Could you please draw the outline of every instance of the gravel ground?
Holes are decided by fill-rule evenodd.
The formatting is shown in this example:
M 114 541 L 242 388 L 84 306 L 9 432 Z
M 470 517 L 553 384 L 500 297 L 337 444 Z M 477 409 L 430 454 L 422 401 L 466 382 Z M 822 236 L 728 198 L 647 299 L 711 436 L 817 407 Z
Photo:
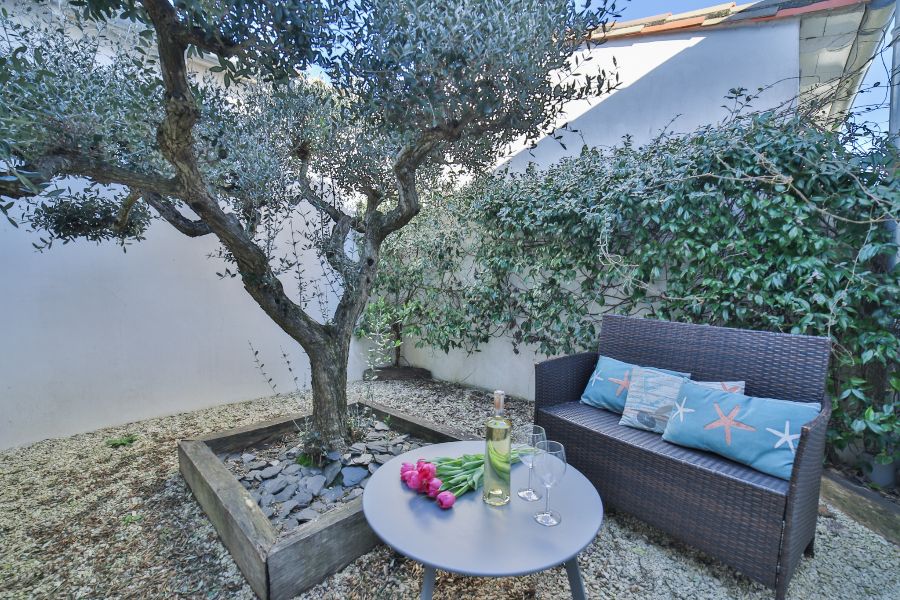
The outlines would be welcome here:
M 264 420 L 310 406 L 308 396 L 261 399 L 110 428 L 0 453 L 0 598 L 251 598 L 255 597 L 177 472 L 176 439 Z M 632 518 L 610 515 L 594 543 L 579 558 L 590 598 L 653 599 L 772 598 L 772 592 Z M 803 560 L 792 581 L 789 598 L 900 598 L 900 549 L 831 507 L 821 507 L 815 558 Z M 380 546 L 299 598 L 332 600 L 418 597 L 421 567 Z M 440 382 L 379 382 L 374 385 L 375 401 L 477 434 L 490 406 L 488 394 Z M 492 580 L 438 574 L 436 598 L 486 598 L 555 599 L 569 596 L 565 572 L 559 569 L 531 576 Z M 527 402 L 511 399 L 508 404 L 514 420 L 524 421 L 532 408 Z M 104 441 L 128 433 L 139 435 L 133 445 L 113 450 Z M 368 387 L 358 383 L 350 388 L 351 399 L 364 399 Z

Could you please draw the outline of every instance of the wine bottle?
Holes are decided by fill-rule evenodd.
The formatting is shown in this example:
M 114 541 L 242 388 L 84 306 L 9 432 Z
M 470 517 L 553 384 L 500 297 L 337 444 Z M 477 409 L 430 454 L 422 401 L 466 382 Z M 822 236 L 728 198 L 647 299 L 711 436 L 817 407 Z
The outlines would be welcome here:
M 483 499 L 488 505 L 499 506 L 509 503 L 510 495 L 511 439 L 512 425 L 510 419 L 506 417 L 504 408 L 505 396 L 504 392 L 499 390 L 494 392 L 494 414 L 486 421 L 486 445 L 484 471 Z

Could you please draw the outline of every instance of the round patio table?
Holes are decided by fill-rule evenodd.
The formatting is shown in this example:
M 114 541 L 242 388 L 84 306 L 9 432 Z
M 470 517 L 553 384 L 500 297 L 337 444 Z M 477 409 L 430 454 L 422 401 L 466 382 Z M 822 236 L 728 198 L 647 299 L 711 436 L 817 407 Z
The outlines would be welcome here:
M 400 479 L 401 463 L 485 452 L 484 441 L 464 441 L 430 445 L 403 454 L 386 463 L 373 474 L 364 491 L 363 508 L 368 523 L 381 540 L 398 552 L 423 564 L 425 571 L 420 597 L 424 600 L 432 598 L 436 568 L 466 576 L 497 577 L 525 575 L 565 564 L 573 599 L 585 600 L 585 593 L 576 557 L 596 536 L 603 521 L 603 504 L 595 488 L 579 471 L 568 464 L 564 477 L 551 490 L 551 505 L 562 517 L 560 524 L 551 528 L 535 522 L 533 515 L 543 509 L 544 501 L 527 502 L 516 496 L 516 490 L 527 485 L 528 469 L 520 463 L 513 466 L 511 473 L 511 498 L 509 504 L 493 508 L 482 501 L 480 489 L 461 496 L 451 509 L 441 510 L 435 501 L 408 488 Z

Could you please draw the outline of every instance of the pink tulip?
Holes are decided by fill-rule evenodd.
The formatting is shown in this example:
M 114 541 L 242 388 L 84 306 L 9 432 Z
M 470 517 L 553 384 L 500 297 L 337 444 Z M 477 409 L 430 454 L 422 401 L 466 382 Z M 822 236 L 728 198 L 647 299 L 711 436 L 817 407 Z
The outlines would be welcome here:
M 438 495 L 443 484 L 441 480 L 435 477 L 428 481 L 427 488 L 427 493 L 429 497 L 434 498 Z
M 402 463 L 400 470 L 401 476 L 402 477 L 404 473 L 405 473 L 411 470 L 415 470 L 416 466 L 411 463 Z
M 456 496 L 452 492 L 448 491 L 444 491 L 437 494 L 436 500 L 439 507 L 443 509 L 447 509 L 451 508 L 454 504 L 456 500 Z
M 420 483 L 418 488 L 418 492 L 423 493 L 428 493 L 429 488 L 429 484 L 432 479 L 428 479 L 424 478 L 420 471 L 419 476 Z
M 421 477 L 426 480 L 430 480 L 435 476 L 436 472 L 436 466 L 432 463 L 425 462 L 418 464 L 417 469 Z
M 420 490 L 422 483 L 421 478 L 417 471 L 409 471 L 405 481 L 408 487 L 411 489 L 418 491 Z

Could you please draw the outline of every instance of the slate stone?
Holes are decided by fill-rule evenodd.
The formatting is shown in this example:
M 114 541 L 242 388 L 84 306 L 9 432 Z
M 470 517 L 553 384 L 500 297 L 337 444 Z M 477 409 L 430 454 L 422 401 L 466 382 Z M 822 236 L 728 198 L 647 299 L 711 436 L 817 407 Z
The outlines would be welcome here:
M 368 451 L 374 454 L 384 453 L 388 451 L 387 449 L 387 445 L 383 443 L 368 443 L 367 445 Z
M 340 471 L 343 464 L 338 460 L 336 460 L 328 464 L 324 469 L 325 485 L 330 485 L 334 480 Z
M 366 449 L 366 445 L 361 442 L 357 442 L 350 446 L 351 453 L 360 454 L 364 453 Z
M 275 460 L 271 460 L 268 464 L 272 466 L 277 466 L 281 464 L 281 461 L 280 461 L 276 459 Z
M 364 493 L 364 490 L 360 488 L 356 488 L 351 490 L 349 494 L 344 498 L 344 501 L 348 502 L 360 496 Z
M 335 461 L 340 460 L 341 456 L 340 452 L 336 450 L 333 450 L 326 453 L 326 458 L 330 461 Z
M 401 446 L 392 446 L 389 451 L 394 456 L 398 456 L 403 453 L 403 450 Z
M 300 472 L 302 468 L 300 464 L 292 463 L 284 467 L 282 471 L 283 475 L 291 475 Z
M 288 485 L 278 493 L 274 495 L 274 502 L 284 502 L 288 500 L 293 496 L 297 489 L 297 485 L 295 484 Z
M 283 503 L 279 512 L 283 515 L 287 515 L 296 508 L 300 507 L 300 503 L 295 499 L 291 499 Z
M 408 434 L 404 434 L 389 440 L 388 444 L 392 446 L 400 444 L 404 442 L 408 438 Z
M 305 477 L 313 476 L 321 474 L 322 470 L 320 468 L 311 466 L 309 467 L 302 467 L 302 475 Z
M 342 486 L 338 485 L 327 489 L 321 494 L 321 498 L 325 501 L 331 503 L 335 502 L 343 496 L 344 490 Z
M 296 514 L 296 519 L 301 522 L 311 521 L 319 518 L 321 514 L 310 508 L 306 508 Z
M 384 423 L 380 421 L 376 421 L 374 425 L 374 429 L 377 431 L 389 431 L 390 428 Z
M 262 508 L 263 515 L 264 514 L 268 519 L 268 517 L 272 517 L 274 514 L 274 508 L 270 506 L 266 506 Z
M 386 432 L 371 431 L 366 434 L 366 440 L 374 442 L 377 441 L 383 441 L 386 435 Z
M 272 494 L 264 493 L 260 499 L 259 503 L 261 507 L 267 507 L 272 504 L 274 500 L 274 496 Z
M 365 453 L 351 460 L 354 465 L 361 465 L 365 466 L 372 462 L 373 458 L 374 458 L 372 454 L 368 453 Z
M 368 470 L 362 467 L 354 466 L 348 466 L 350 467 L 345 467 L 341 470 L 344 486 L 350 487 L 359 483 L 362 479 L 368 475 Z
M 326 477 L 320 474 L 319 475 L 315 475 L 306 479 L 305 482 L 306 489 L 313 495 L 319 495 L 326 483 Z
M 248 471 L 256 470 L 260 470 L 266 467 L 267 463 L 264 461 L 253 461 L 244 465 Z
M 259 472 L 260 476 L 264 479 L 270 479 L 274 477 L 281 472 L 281 468 L 276 465 L 263 469 Z
M 293 518 L 289 518 L 284 521 L 282 527 L 282 531 L 286 532 L 290 531 L 296 528 L 300 524 L 297 520 Z
M 374 457 L 375 462 L 379 464 L 385 464 L 394 457 L 389 454 L 376 454 Z
M 250 489 L 252 486 L 251 482 L 247 480 L 241 480 L 240 482 L 245 489 Z
M 296 458 L 297 455 L 302 454 L 302 450 L 300 446 L 296 446 L 296 447 L 290 449 L 286 451 L 285 455 L 289 458 Z
M 377 469 L 379 468 L 379 464 L 375 463 L 371 463 L 368 465 L 368 469 L 370 473 L 374 474 Z
M 311 501 L 312 503 L 313 496 L 307 489 L 303 487 L 299 487 L 296 492 L 291 502 L 295 501 L 297 502 L 297 506 L 302 508 L 310 505 Z
M 225 460 L 228 462 L 236 462 L 241 459 L 242 455 L 239 453 L 232 453 L 227 456 Z
M 252 453 L 245 453 L 240 456 L 242 460 L 245 465 L 250 463 L 254 461 L 256 459 L 256 455 Z
M 369 477 L 366 478 L 360 482 L 359 487 L 363 489 L 365 489 L 367 485 L 371 478 Z
M 318 512 L 324 511 L 327 507 L 326 503 L 321 500 L 316 500 L 315 502 L 311 503 L 309 507 L 314 510 Z
M 279 476 L 277 478 L 266 481 L 262 486 L 264 491 L 272 494 L 276 494 L 280 492 L 288 486 L 288 480 L 284 477 Z

